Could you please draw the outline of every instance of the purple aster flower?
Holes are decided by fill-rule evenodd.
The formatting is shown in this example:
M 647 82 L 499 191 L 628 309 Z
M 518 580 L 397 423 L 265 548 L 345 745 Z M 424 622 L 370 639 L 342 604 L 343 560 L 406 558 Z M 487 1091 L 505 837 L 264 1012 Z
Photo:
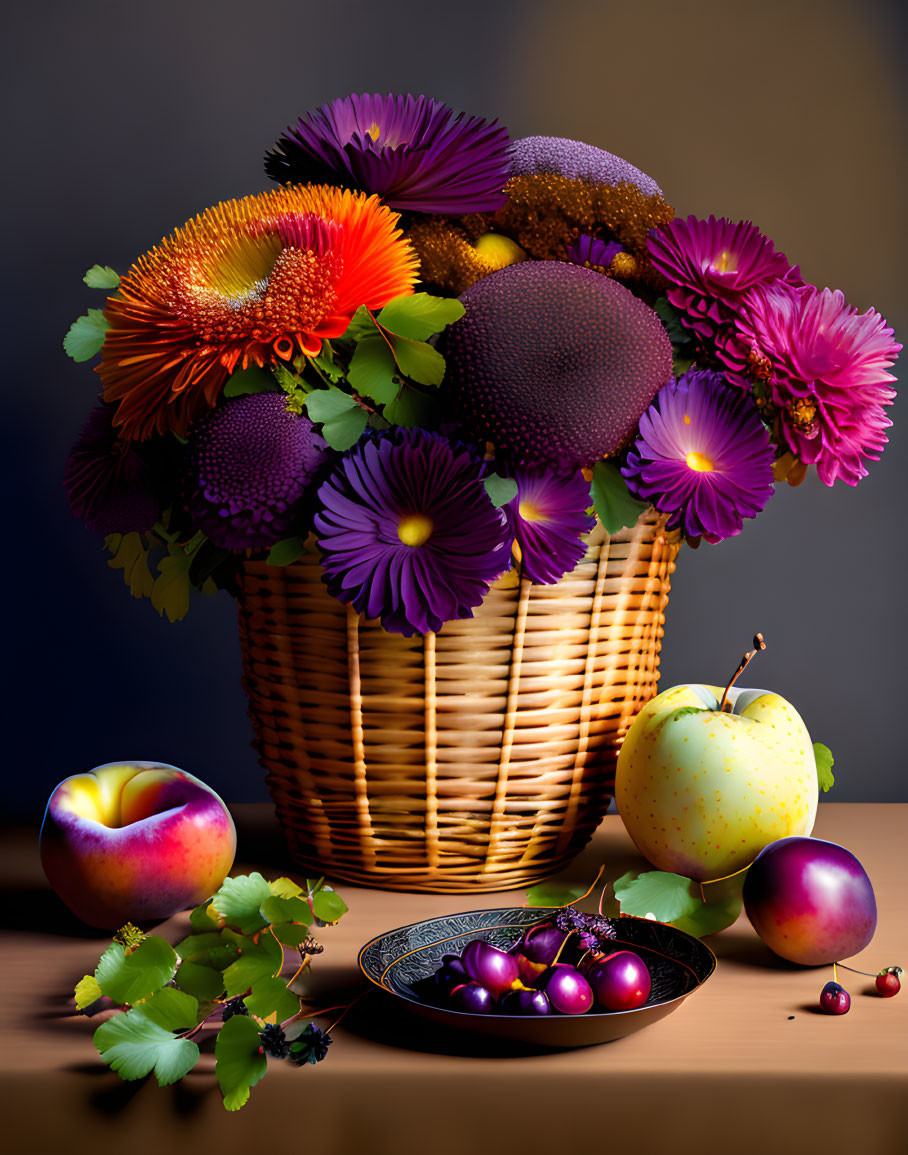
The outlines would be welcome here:
M 608 241 L 586 234 L 581 234 L 566 250 L 566 254 L 569 261 L 584 267 L 607 270 L 616 254 L 625 251 L 620 243 L 613 241 Z
M 119 438 L 112 422 L 114 407 L 101 404 L 93 410 L 69 456 L 64 473 L 64 483 L 73 513 L 92 531 L 105 535 L 113 533 L 147 532 L 160 517 L 163 506 L 153 489 L 151 471 L 144 456 L 134 445 Z
M 649 234 L 648 247 L 654 268 L 670 282 L 667 294 L 670 303 L 681 312 L 683 322 L 703 340 L 722 343 L 722 329 L 729 326 L 745 292 L 755 285 L 784 279 L 793 284 L 801 283 L 799 271 L 751 222 L 736 222 L 711 216 L 706 221 L 690 215 L 686 220 L 677 218 Z
M 304 512 L 306 496 L 331 453 L 307 417 L 289 412 L 284 393 L 270 392 L 238 396 L 208 413 L 192 430 L 189 446 L 190 465 L 185 497 L 187 509 L 198 527 L 218 547 L 235 550 L 267 548 L 294 532 Z
M 453 215 L 496 210 L 505 203 L 504 186 L 509 176 L 508 134 L 503 126 L 454 111 L 444 103 L 425 97 L 353 94 L 320 107 L 300 118 L 296 127 L 289 126 L 265 159 L 266 175 L 282 184 L 306 182 L 336 184 L 377 194 L 392 208 L 412 212 Z
M 517 496 L 503 508 L 521 551 L 523 572 L 531 581 L 542 584 L 554 584 L 577 565 L 586 553 L 586 546 L 580 536 L 593 528 L 596 520 L 585 512 L 591 504 L 590 484 L 579 471 L 568 477 L 517 469 L 511 474 L 518 486 Z
M 483 485 L 484 464 L 473 449 L 422 430 L 393 429 L 361 440 L 342 460 L 317 492 L 321 508 L 314 521 L 329 592 L 371 619 L 379 617 L 387 630 L 409 636 L 439 631 L 446 621 L 472 616 L 472 608 L 480 604 L 490 585 L 508 566 L 512 538 L 503 512 L 492 505 Z
M 861 314 L 846 302 L 842 292 L 807 285 L 796 288 L 780 282 L 755 287 L 746 297 L 736 321 L 739 339 L 736 357 L 730 347 L 723 356 L 747 384 L 748 373 L 761 377 L 778 411 L 782 434 L 793 452 L 803 463 L 816 464 L 820 480 L 830 486 L 838 479 L 855 486 L 867 472 L 863 460 L 877 460 L 888 440 L 884 432 L 892 423 L 883 410 L 895 399 L 891 369 L 901 348 L 883 317 L 872 308 Z
M 628 454 L 627 465 L 621 470 L 634 494 L 669 515 L 668 527 L 681 526 L 686 534 L 716 542 L 742 531 L 742 517 L 754 517 L 763 510 L 773 492 L 773 448 L 751 397 L 728 385 L 723 374 L 706 371 L 692 371 L 662 387 L 640 422 L 638 437 Z
M 634 184 L 645 196 L 662 195 L 661 189 L 650 177 L 623 159 L 597 147 L 569 139 L 543 136 L 531 136 L 515 141 L 511 147 L 511 175 L 555 174 L 570 179 L 578 179 L 597 184 L 614 185 L 624 182 Z

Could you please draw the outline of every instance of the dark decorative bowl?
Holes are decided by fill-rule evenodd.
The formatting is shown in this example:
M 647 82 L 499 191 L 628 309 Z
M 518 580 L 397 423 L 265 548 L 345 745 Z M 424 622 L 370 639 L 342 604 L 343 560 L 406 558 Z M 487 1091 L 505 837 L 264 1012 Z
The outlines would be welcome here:
M 644 959 L 652 976 L 651 996 L 643 1006 L 630 1011 L 540 1016 L 464 1013 L 433 1002 L 430 980 L 445 953 L 460 953 L 470 940 L 479 938 L 503 950 L 513 945 L 526 928 L 554 914 L 556 908 L 519 907 L 472 911 L 430 919 L 389 931 L 365 944 L 359 952 L 359 966 L 366 978 L 403 1002 L 409 1010 L 445 1026 L 542 1046 L 562 1048 L 599 1044 L 629 1035 L 668 1015 L 709 978 L 717 964 L 716 955 L 698 940 L 672 926 L 633 916 L 618 919 L 618 937 L 613 942 L 615 949 L 632 949 Z

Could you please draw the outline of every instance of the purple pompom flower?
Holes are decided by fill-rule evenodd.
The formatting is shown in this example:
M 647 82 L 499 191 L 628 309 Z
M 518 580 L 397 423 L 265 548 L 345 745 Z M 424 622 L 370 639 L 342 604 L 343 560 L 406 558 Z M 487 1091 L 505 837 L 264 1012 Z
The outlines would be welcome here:
M 773 447 L 751 397 L 728 385 L 724 375 L 708 371 L 692 371 L 662 387 L 640 422 L 638 437 L 629 452 L 626 466 L 621 470 L 633 494 L 669 515 L 668 527 L 681 526 L 687 535 L 717 542 L 742 531 L 742 517 L 754 517 L 763 510 L 773 492 Z
M 542 136 L 532 136 L 516 140 L 511 147 L 511 176 L 549 173 L 594 184 L 614 185 L 625 182 L 633 184 L 646 196 L 661 195 L 661 190 L 652 178 L 620 157 L 592 145 L 566 138 Z
M 267 392 L 236 397 L 210 412 L 193 428 L 189 445 L 190 468 L 186 491 L 186 505 L 195 523 L 217 547 L 234 550 L 266 548 L 297 531 L 307 493 L 330 453 L 323 439 L 315 431 L 310 418 L 288 411 L 284 393 Z
M 507 569 L 512 538 L 503 512 L 492 505 L 483 484 L 484 464 L 472 448 L 452 442 L 437 434 L 419 430 L 394 429 L 365 438 L 349 451 L 317 492 L 321 508 L 314 521 L 329 592 L 370 619 L 380 618 L 385 630 L 409 636 L 439 631 L 446 621 L 472 616 L 472 607 L 480 605 L 491 583 Z
M 517 495 L 504 507 L 509 523 L 520 548 L 524 575 L 534 582 L 542 584 L 554 584 L 577 565 L 586 553 L 586 546 L 580 537 L 595 526 L 595 519 L 585 512 L 591 504 L 590 484 L 579 471 L 567 477 L 516 468 L 511 474 L 518 486 Z
M 304 182 L 335 184 L 377 194 L 392 208 L 411 212 L 453 215 L 496 210 L 505 203 L 504 186 L 509 176 L 508 139 L 506 128 L 476 117 L 455 113 L 446 104 L 426 97 L 356 94 L 325 104 L 301 117 L 295 127 L 289 126 L 265 159 L 266 175 L 283 184 Z

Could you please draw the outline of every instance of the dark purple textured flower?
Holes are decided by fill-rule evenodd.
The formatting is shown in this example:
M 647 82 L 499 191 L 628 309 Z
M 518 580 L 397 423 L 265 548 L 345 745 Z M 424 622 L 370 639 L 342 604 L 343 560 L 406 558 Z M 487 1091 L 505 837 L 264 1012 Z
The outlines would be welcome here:
M 308 417 L 289 412 L 284 393 L 268 392 L 235 397 L 206 415 L 193 429 L 189 445 L 190 466 L 185 498 L 187 508 L 196 524 L 217 547 L 234 550 L 266 548 L 293 533 L 304 508 L 305 497 L 330 453 Z
M 511 176 L 551 173 L 571 179 L 580 179 L 590 183 L 612 185 L 627 182 L 636 185 L 644 195 L 662 195 L 661 190 L 652 178 L 620 157 L 591 145 L 565 138 L 542 136 L 532 136 L 516 140 L 511 147 Z
M 480 604 L 490 585 L 508 567 L 511 538 L 504 513 L 491 504 L 482 481 L 485 466 L 472 448 L 452 442 L 437 434 L 419 430 L 394 429 L 364 439 L 348 452 L 317 492 L 321 509 L 314 521 L 329 592 L 371 619 L 380 617 L 386 630 L 409 636 L 439 631 L 446 621 L 472 616 L 472 608 Z
M 496 210 L 506 202 L 503 188 L 509 176 L 508 133 L 501 125 L 461 113 L 456 115 L 446 104 L 426 97 L 355 94 L 320 107 L 300 118 L 296 127 L 289 126 L 265 159 L 266 175 L 282 184 L 306 182 L 336 184 L 377 194 L 391 207 L 403 211 L 452 215 Z
M 754 517 L 763 510 L 773 492 L 773 450 L 768 434 L 750 397 L 726 383 L 725 375 L 707 371 L 692 371 L 664 386 L 641 419 L 639 433 L 622 470 L 632 493 L 670 515 L 668 527 L 682 526 L 685 533 L 716 542 L 742 531 L 742 517 Z
M 591 504 L 590 484 L 579 471 L 568 477 L 517 469 L 511 474 L 518 486 L 517 496 L 503 508 L 520 548 L 523 572 L 531 581 L 543 584 L 555 584 L 585 556 L 586 546 L 580 537 L 595 526 L 595 519 L 585 512 Z
M 619 253 L 625 251 L 620 243 L 613 241 L 608 241 L 586 234 L 581 234 L 573 243 L 567 246 L 566 253 L 568 260 L 583 267 L 607 270 L 615 256 Z
M 333 1040 L 329 1033 L 322 1030 L 310 1022 L 296 1040 L 290 1046 L 289 1058 L 292 1064 L 299 1066 L 320 1062 L 326 1057 L 328 1049 Z
M 112 423 L 114 406 L 98 405 L 92 412 L 69 456 L 64 473 L 64 482 L 73 512 L 90 530 L 105 535 L 113 533 L 145 532 L 151 529 L 161 514 L 162 506 L 152 487 L 150 469 L 144 457 L 132 443 L 120 440 Z

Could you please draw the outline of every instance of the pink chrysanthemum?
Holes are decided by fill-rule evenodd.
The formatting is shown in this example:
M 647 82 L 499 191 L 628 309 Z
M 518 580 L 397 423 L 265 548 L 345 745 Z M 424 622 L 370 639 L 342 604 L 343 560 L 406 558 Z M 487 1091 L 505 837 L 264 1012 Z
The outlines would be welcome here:
M 750 222 L 736 222 L 711 216 L 706 221 L 690 215 L 686 220 L 678 218 L 650 233 L 648 245 L 653 265 L 670 283 L 667 293 L 670 303 L 682 313 L 682 322 L 702 339 L 713 342 L 719 339 L 721 329 L 733 319 L 743 294 L 756 285 L 784 279 L 793 284 L 801 284 L 799 269 L 791 266 L 785 254 L 776 251 L 772 241 Z
M 723 355 L 730 367 L 742 373 L 742 354 L 758 370 L 779 413 L 782 434 L 797 457 L 806 464 L 816 464 L 819 477 L 828 486 L 838 479 L 855 486 L 867 472 L 863 460 L 877 460 L 888 440 L 884 432 L 892 423 L 883 410 L 895 398 L 894 376 L 889 372 L 901 348 L 883 317 L 872 308 L 861 314 L 846 302 L 842 292 L 807 285 L 795 287 L 780 283 L 754 287 L 747 295 L 736 323 L 738 332 L 738 355 Z

